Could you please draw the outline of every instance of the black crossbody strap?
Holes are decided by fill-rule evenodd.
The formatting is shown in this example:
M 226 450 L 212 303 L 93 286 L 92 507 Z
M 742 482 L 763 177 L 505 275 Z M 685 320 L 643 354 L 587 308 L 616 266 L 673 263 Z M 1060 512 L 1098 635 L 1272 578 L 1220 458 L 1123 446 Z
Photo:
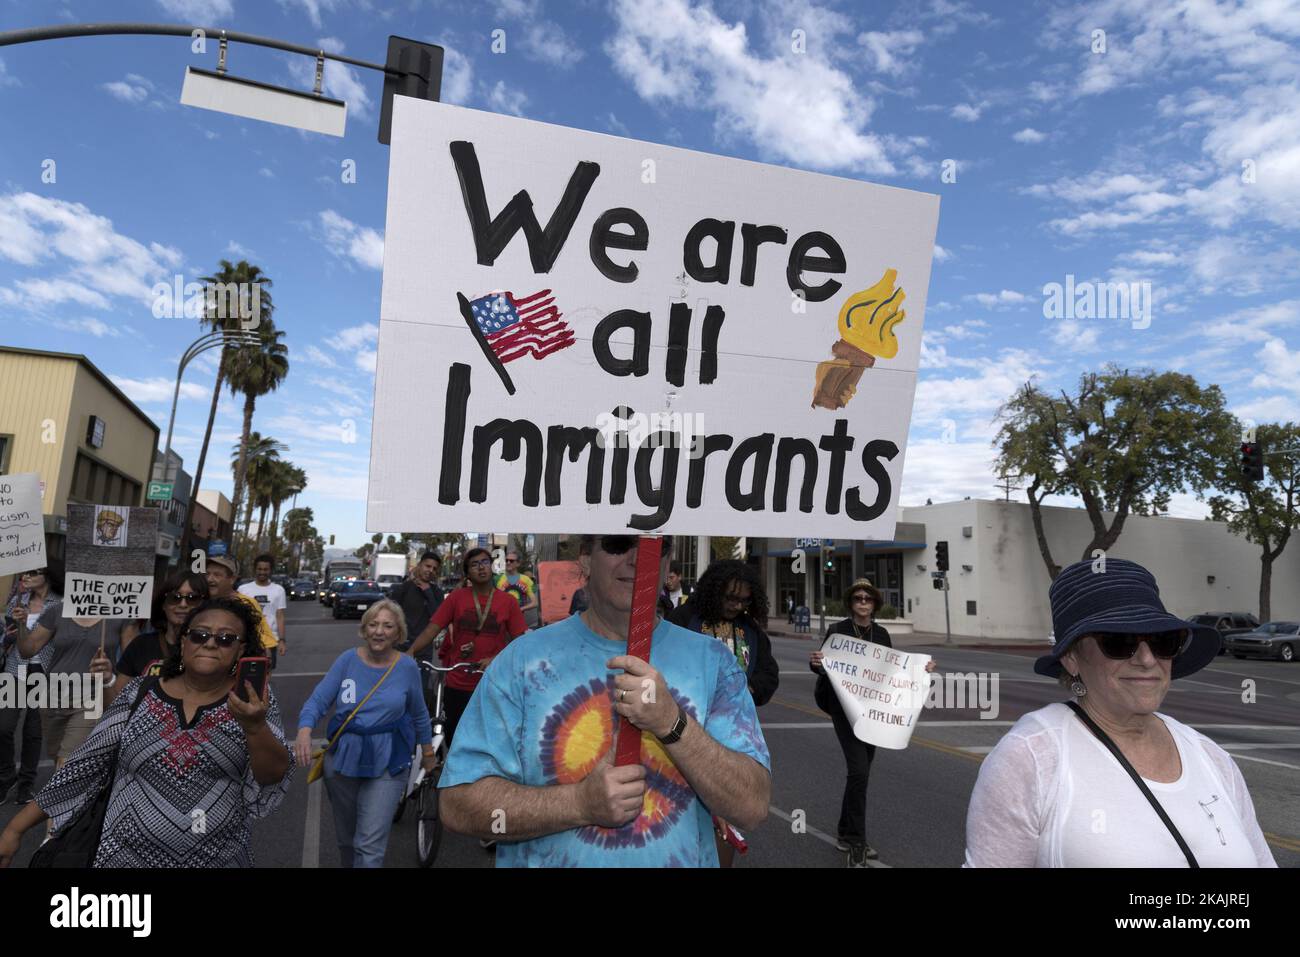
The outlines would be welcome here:
M 1104 744 L 1132 779 L 1165 825 L 1185 856 L 1191 869 L 1200 869 L 1199 864 L 1181 834 L 1151 791 L 1114 742 L 1076 702 L 1071 701 L 1066 703 L 1096 737 Z

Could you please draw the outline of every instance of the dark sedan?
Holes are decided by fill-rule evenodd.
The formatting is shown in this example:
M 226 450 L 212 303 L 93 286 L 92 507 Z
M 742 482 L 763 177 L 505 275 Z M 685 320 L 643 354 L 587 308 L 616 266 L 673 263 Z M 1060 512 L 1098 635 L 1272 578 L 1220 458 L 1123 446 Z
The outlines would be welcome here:
M 1288 621 L 1264 623 L 1249 633 L 1233 635 L 1224 639 L 1226 652 L 1238 658 L 1270 658 L 1288 662 L 1295 661 L 1296 650 L 1300 648 L 1300 622 Z
M 383 600 L 385 596 L 374 580 L 354 580 L 340 583 L 333 602 L 333 618 L 338 619 L 349 617 L 360 617 L 369 606 Z
M 299 580 L 293 582 L 286 590 L 290 600 L 310 599 L 316 596 L 315 582 L 308 580 Z

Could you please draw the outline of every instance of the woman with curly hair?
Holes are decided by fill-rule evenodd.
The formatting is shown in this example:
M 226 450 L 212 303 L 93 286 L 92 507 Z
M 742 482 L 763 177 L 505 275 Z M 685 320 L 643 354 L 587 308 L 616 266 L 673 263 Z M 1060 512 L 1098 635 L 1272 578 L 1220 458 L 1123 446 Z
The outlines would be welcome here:
M 246 681 L 243 689 L 234 689 L 239 658 L 262 655 L 257 613 L 238 599 L 218 598 L 202 602 L 182 627 L 179 642 L 168 650 L 160 676 L 139 676 L 126 685 L 83 744 L 76 749 L 39 794 L 0 833 L 0 868 L 10 865 L 25 831 L 50 818 L 55 838 L 109 787 L 109 795 L 93 867 L 252 867 L 250 820 L 267 816 L 279 806 L 287 790 L 294 763 L 282 730 L 276 698 L 268 683 L 262 695 Z
M 760 622 L 765 622 L 769 611 L 768 598 L 758 569 L 740 560 L 722 560 L 710 564 L 698 581 L 694 593 L 668 617 L 672 623 L 723 642 L 746 675 L 755 706 L 765 705 L 776 692 L 779 682 L 779 666 L 771 651 L 771 642 Z M 725 839 L 728 827 L 726 822 L 715 819 L 720 867 L 730 867 L 734 858 L 734 846 Z

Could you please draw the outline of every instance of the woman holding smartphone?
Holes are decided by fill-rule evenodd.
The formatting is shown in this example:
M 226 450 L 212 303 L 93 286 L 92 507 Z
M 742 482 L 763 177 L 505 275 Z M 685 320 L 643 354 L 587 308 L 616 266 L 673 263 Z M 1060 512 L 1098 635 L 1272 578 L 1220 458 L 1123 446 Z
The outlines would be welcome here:
M 30 804 L 15 816 L 0 836 L 0 867 L 9 866 L 25 832 L 48 818 L 52 821 L 54 838 L 111 784 L 109 799 L 93 867 L 252 867 L 249 819 L 265 817 L 278 808 L 288 788 L 294 762 L 282 731 L 276 697 L 264 680 L 261 692 L 249 682 L 235 689 L 241 658 L 262 656 L 257 621 L 249 607 L 235 599 L 212 599 L 199 605 L 180 632 L 181 641 L 170 650 L 159 677 L 137 677 L 124 688 L 91 733 Z

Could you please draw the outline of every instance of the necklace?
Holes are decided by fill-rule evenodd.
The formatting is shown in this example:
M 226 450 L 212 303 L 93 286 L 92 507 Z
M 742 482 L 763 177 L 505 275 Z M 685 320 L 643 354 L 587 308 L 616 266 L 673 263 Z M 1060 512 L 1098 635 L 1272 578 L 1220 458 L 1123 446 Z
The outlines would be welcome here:
M 483 628 L 488 614 L 491 608 L 496 589 L 494 588 L 488 595 L 486 603 L 480 610 L 477 595 L 471 590 L 471 596 L 474 606 L 477 619 L 477 626 L 476 631 L 481 632 Z

